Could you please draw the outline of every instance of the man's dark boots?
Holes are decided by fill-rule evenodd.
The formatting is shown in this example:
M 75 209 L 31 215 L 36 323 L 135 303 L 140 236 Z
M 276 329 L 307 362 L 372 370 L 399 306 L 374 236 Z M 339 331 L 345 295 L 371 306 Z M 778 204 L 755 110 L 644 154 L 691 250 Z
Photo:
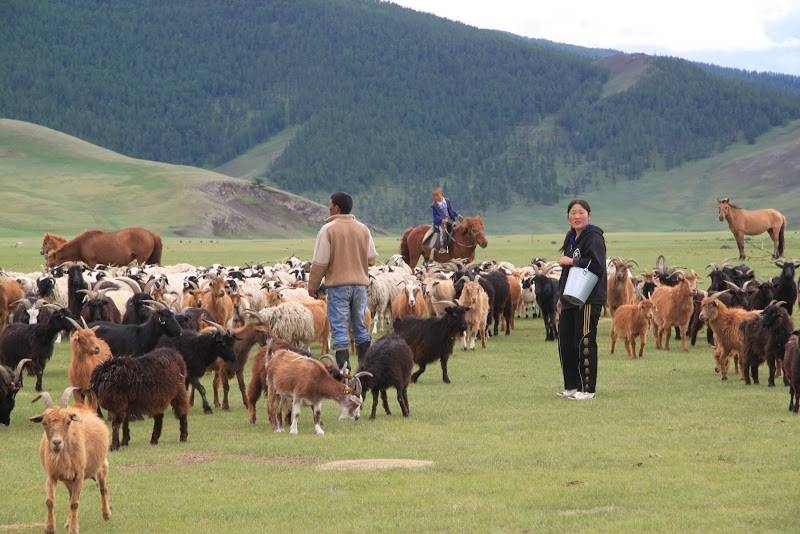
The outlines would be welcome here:
M 341 368 L 346 363 L 348 369 L 351 369 L 349 361 L 349 349 L 340 349 L 335 352 L 335 358 L 337 363 L 337 367 Z
M 367 352 L 371 344 L 370 340 L 365 342 L 361 343 L 356 346 L 358 360 L 359 366 L 364 359 Z

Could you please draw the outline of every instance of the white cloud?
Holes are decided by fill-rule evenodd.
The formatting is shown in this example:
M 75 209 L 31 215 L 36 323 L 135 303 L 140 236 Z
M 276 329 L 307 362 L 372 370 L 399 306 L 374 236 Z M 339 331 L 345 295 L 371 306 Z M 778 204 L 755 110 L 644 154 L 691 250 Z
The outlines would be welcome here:
M 554 0 L 536 1 L 514 0 L 392 0 L 398 4 L 482 28 L 502 30 L 525 36 L 590 47 L 619 49 L 626 52 L 642 52 L 696 59 L 717 54 L 733 58 L 738 51 L 744 53 L 752 63 L 752 52 L 762 52 L 764 67 L 740 66 L 759 70 L 773 70 L 768 66 L 774 62 L 791 65 L 788 72 L 800 74 L 800 24 L 791 23 L 800 20 L 800 0 L 675 0 L 659 3 L 636 0 Z M 770 58 L 769 53 L 783 56 Z

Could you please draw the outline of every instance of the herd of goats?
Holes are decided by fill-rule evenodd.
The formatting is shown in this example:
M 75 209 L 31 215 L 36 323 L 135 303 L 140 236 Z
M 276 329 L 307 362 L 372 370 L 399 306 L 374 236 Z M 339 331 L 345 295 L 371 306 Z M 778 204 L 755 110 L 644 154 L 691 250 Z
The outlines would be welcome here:
M 558 339 L 559 265 L 537 258 L 522 268 L 503 262 L 429 264 L 411 269 L 398 254 L 371 269 L 366 320 L 373 334 L 393 330 L 378 338 L 358 362 L 355 373 L 328 356 L 330 331 L 324 294 L 315 299 L 305 289 L 310 263 L 293 257 L 273 265 L 195 267 L 190 264 L 107 266 L 95 262 L 69 261 L 37 273 L 0 272 L 0 423 L 8 427 L 24 371 L 35 378 L 35 389 L 47 405 L 43 413 L 30 419 L 45 426 L 39 452 L 47 475 L 47 529 L 52 532 L 55 485 L 60 479 L 70 490 L 69 526 L 77 532 L 77 501 L 83 478 L 95 478 L 99 482 L 104 519 L 110 515 L 105 478 L 108 470 L 107 452 L 130 443 L 129 421 L 151 415 L 154 421 L 150 444 L 159 443 L 164 413 L 171 407 L 179 422 L 181 442 L 188 438 L 187 415 L 196 391 L 206 413 L 213 411 L 200 378 L 212 371 L 214 407 L 229 409 L 229 381 L 235 378 L 252 423 L 256 423 L 256 402 L 266 393 L 268 420 L 275 430 L 296 433 L 301 406 L 312 406 L 315 433 L 322 434 L 321 405 L 326 398 L 340 404 L 341 418 L 358 419 L 367 389 L 372 392 L 371 418 L 375 417 L 379 397 L 385 412 L 390 413 L 386 389 L 395 388 L 403 417 L 410 413 L 406 388 L 418 380 L 428 364 L 440 361 L 443 382 L 449 382 L 447 362 L 459 340 L 464 350 L 475 350 L 477 340 L 485 349 L 489 336 L 512 332 L 516 316 L 542 316 L 546 342 Z M 800 349 L 790 314 L 799 294 L 794 272 L 800 262 L 776 260 L 780 275 L 762 282 L 747 265 L 709 264 L 710 288 L 699 290 L 697 273 L 658 261 L 655 267 L 634 275 L 635 260 L 609 258 L 607 312 L 611 317 L 611 354 L 621 338 L 629 358 L 642 357 L 648 333 L 652 328 L 656 347 L 668 350 L 673 327 L 684 351 L 704 326 L 714 354 L 716 371 L 727 381 L 730 359 L 744 383 L 759 382 L 759 364 L 768 363 L 770 387 L 781 373 L 790 393 L 789 409 L 797 413 L 800 402 Z M 57 405 L 42 387 L 45 368 L 61 335 L 68 336 L 72 353 L 68 371 L 69 384 Z M 245 385 L 244 368 L 251 361 L 251 380 Z M 111 424 L 111 434 L 101 418 L 105 409 Z M 315 357 L 309 350 L 318 343 L 322 355 Z

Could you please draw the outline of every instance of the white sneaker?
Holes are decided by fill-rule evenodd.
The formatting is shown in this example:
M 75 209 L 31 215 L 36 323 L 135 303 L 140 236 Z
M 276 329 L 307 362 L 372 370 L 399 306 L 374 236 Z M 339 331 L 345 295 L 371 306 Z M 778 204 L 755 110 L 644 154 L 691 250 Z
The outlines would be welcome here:
M 566 398 L 568 398 L 576 394 L 579 391 L 576 389 L 566 389 L 555 393 L 557 394 L 556 395 L 556 396 Z
M 574 400 L 588 400 L 595 399 L 596 395 L 595 393 L 591 393 L 578 391 L 567 398 Z

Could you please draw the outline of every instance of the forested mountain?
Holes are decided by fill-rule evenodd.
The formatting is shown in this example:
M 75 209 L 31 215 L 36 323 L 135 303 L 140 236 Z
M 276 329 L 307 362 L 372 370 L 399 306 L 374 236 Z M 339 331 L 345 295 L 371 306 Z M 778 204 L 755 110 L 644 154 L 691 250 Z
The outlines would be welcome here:
M 286 139 L 279 154 L 269 160 L 257 180 L 324 202 L 332 189 L 344 189 L 356 195 L 361 216 L 380 226 L 404 226 L 427 216 L 431 185 L 441 184 L 458 198 L 462 212 L 508 207 L 516 202 L 552 204 L 561 196 L 607 181 L 636 179 L 646 170 L 668 168 L 716 153 L 737 140 L 749 139 L 800 116 L 800 98 L 796 94 L 711 73 L 684 60 L 655 58 L 644 76 L 625 90 L 608 91 L 609 68 L 584 56 L 535 44 L 501 32 L 483 31 L 374 0 L 144 0 L 140 1 L 8 0 L 1 3 L 0 116 L 42 124 L 133 157 L 214 168 L 274 138 Z

